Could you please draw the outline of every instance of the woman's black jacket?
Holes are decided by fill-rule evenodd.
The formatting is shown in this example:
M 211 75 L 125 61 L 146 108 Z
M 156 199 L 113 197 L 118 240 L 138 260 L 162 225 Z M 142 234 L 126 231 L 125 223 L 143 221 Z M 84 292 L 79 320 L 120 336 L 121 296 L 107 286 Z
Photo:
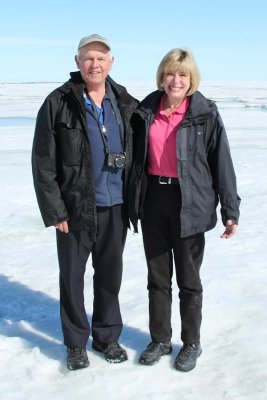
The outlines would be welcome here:
M 69 228 L 79 230 L 87 230 L 94 235 L 96 228 L 96 210 L 92 168 L 92 160 L 86 125 L 85 108 L 83 97 L 84 84 L 79 71 L 71 74 L 71 79 L 48 95 L 38 113 L 33 143 L 32 156 L 32 166 L 34 185 L 39 206 L 45 226 L 51 226 L 68 219 Z M 124 125 L 126 149 L 126 162 L 124 174 L 124 191 L 126 195 L 129 172 L 132 160 L 132 129 L 130 123 L 131 115 L 139 102 L 129 95 L 124 87 L 116 84 L 110 77 L 106 77 L 116 97 Z
M 190 98 L 190 104 L 184 120 L 178 128 L 176 141 L 177 167 L 181 190 L 182 203 L 180 216 L 181 220 L 181 237 L 185 237 L 212 229 L 216 224 L 217 219 L 216 210 L 219 200 L 221 205 L 221 213 L 223 224 L 230 218 L 238 222 L 240 198 L 237 193 L 236 184 L 236 179 L 225 129 L 215 103 L 205 98 L 200 92 L 196 92 Z M 134 132 L 133 146 L 134 150 L 133 161 L 129 184 L 129 216 L 136 232 L 137 230 L 138 220 L 143 218 L 143 203 L 146 192 L 146 162 L 148 143 L 148 132 L 164 92 L 156 91 L 146 97 L 139 105 L 132 117 L 132 124 Z

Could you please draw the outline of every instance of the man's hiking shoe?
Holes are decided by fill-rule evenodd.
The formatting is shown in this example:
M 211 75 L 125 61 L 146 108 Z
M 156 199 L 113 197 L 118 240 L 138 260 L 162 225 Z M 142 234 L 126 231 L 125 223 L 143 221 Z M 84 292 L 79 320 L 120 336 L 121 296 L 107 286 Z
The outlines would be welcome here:
M 197 359 L 200 355 L 202 352 L 202 350 L 199 342 L 195 344 L 184 344 L 182 347 L 175 360 L 174 367 L 178 370 L 183 372 L 187 372 L 193 369 L 196 365 Z
M 89 362 L 87 354 L 86 348 L 67 348 L 67 368 L 71 370 L 74 370 L 88 367 L 89 366 Z
M 170 354 L 172 352 L 172 348 L 171 343 L 170 341 L 162 343 L 158 343 L 152 341 L 142 353 L 139 359 L 139 363 L 144 365 L 148 365 L 150 366 L 155 364 L 160 361 L 161 356 Z
M 126 350 L 121 347 L 118 342 L 106 343 L 108 344 L 99 343 L 93 340 L 92 344 L 92 348 L 95 350 L 104 354 L 106 361 L 110 362 L 111 363 L 120 363 L 125 361 L 129 359 L 127 355 Z

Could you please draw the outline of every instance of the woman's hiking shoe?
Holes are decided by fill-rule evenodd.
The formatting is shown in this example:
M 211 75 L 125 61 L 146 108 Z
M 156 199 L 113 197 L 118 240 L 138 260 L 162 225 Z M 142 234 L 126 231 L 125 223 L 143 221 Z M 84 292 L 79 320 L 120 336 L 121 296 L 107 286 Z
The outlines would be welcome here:
M 139 363 L 144 365 L 148 365 L 150 366 L 155 364 L 160 361 L 161 356 L 170 354 L 172 352 L 172 348 L 171 343 L 170 341 L 162 343 L 158 343 L 152 341 L 142 353 L 139 359 Z
M 129 359 L 127 355 L 126 350 L 121 347 L 118 342 L 106 343 L 108 344 L 99 343 L 93 340 L 92 344 L 92 348 L 95 350 L 104 354 L 106 360 L 111 363 L 120 363 Z
M 200 355 L 202 352 L 202 350 L 199 342 L 194 344 L 184 344 L 180 350 L 175 360 L 174 367 L 178 370 L 183 372 L 187 372 L 193 369 L 196 365 L 197 359 Z
M 67 368 L 71 370 L 75 370 L 88 367 L 89 365 L 89 360 L 87 354 L 86 348 L 67 348 Z

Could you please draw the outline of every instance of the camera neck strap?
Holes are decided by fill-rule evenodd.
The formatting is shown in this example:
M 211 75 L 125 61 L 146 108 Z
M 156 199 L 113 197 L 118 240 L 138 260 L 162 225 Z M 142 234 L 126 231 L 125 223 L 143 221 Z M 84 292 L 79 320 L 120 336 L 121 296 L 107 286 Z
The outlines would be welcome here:
M 94 115 L 98 125 L 101 136 L 103 141 L 105 152 L 105 154 L 108 154 L 109 152 L 108 142 L 108 138 L 106 134 L 106 128 L 104 124 L 104 120 L 103 109 L 96 106 L 96 105 L 92 98 L 87 93 L 88 98 L 90 101 L 93 111 Z
M 101 136 L 103 141 L 105 152 L 107 155 L 109 152 L 108 137 L 106 128 L 104 124 L 104 118 L 103 109 L 98 107 L 97 107 L 95 103 L 91 97 L 87 91 L 85 95 L 90 102 L 96 120 L 98 125 Z M 111 89 L 109 90 L 108 91 L 108 96 L 115 115 L 116 116 L 116 120 L 118 124 L 120 132 L 120 137 L 122 148 L 124 148 L 123 131 L 122 119 L 115 99 L 113 93 L 111 93 Z

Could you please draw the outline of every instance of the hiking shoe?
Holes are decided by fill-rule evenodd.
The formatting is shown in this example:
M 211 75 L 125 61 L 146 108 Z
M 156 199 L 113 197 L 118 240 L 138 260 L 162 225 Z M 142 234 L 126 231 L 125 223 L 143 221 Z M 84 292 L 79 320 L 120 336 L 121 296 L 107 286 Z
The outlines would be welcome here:
M 143 351 L 139 359 L 139 363 L 145 365 L 153 365 L 160 361 L 161 356 L 170 354 L 172 352 L 172 348 L 171 343 L 170 341 L 162 343 L 158 343 L 152 341 L 147 347 L 145 351 Z
M 67 348 L 67 354 L 68 352 L 67 359 L 67 368 L 71 370 L 74 370 L 88 367 L 89 366 L 89 362 L 87 354 L 86 348 Z
M 193 369 L 196 365 L 197 359 L 200 355 L 202 352 L 202 350 L 199 342 L 194 344 L 184 344 L 180 350 L 175 360 L 174 367 L 178 370 L 183 372 L 187 372 Z
M 126 350 L 121 347 L 118 342 L 113 342 L 104 344 L 93 341 L 92 344 L 92 348 L 95 350 L 104 354 L 106 361 L 110 362 L 111 363 L 120 363 L 129 359 L 127 355 Z

